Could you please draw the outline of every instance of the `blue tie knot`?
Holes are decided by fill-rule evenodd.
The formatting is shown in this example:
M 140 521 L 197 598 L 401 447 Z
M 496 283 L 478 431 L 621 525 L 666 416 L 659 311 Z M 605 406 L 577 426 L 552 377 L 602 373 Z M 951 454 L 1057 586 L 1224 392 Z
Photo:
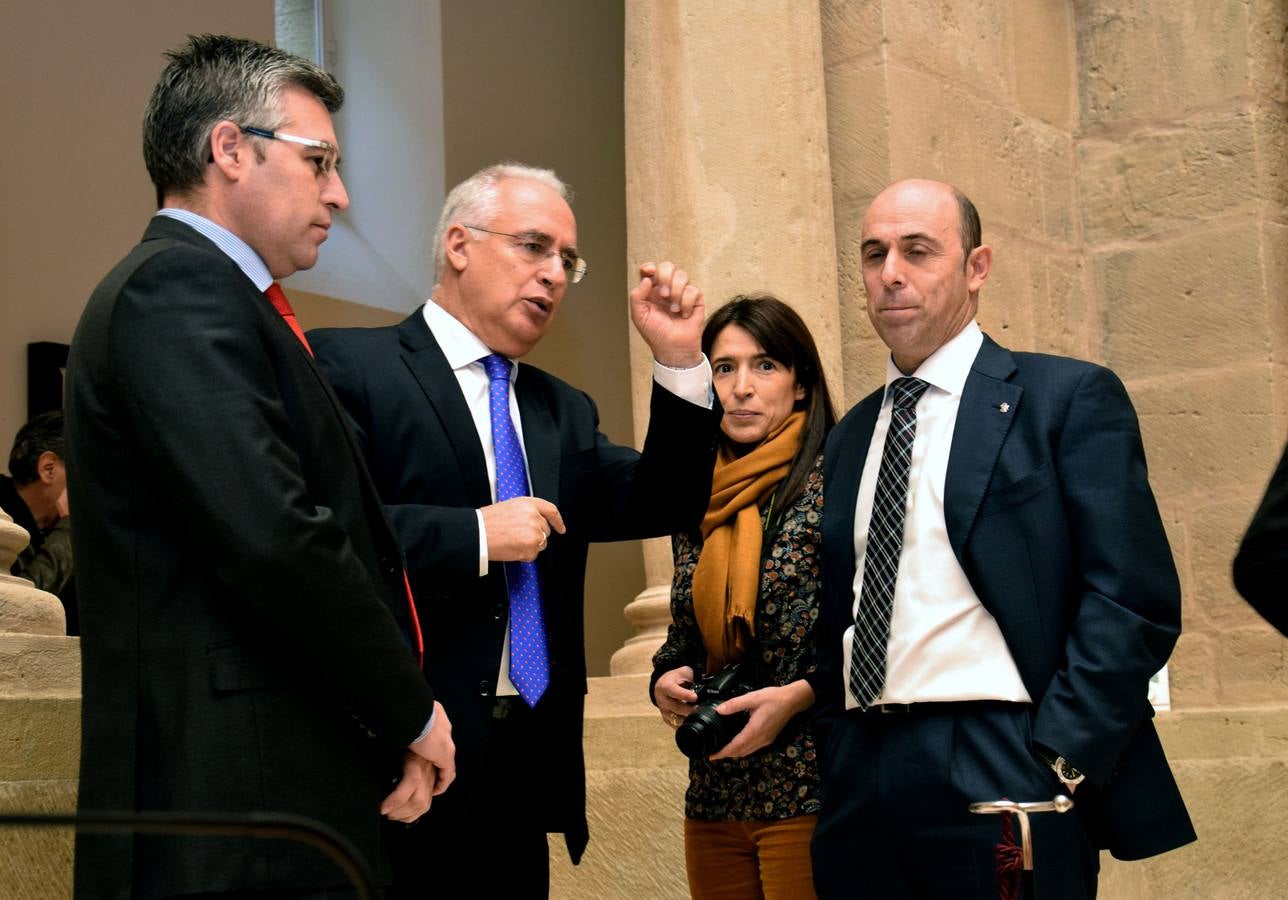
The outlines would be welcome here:
M 907 409 L 915 406 L 919 399 L 929 386 L 928 382 L 917 378 L 905 377 L 894 380 L 891 385 L 894 407 L 900 409 Z
M 499 354 L 492 353 L 479 360 L 482 364 L 491 382 L 502 380 L 508 381 L 512 364 L 510 360 Z

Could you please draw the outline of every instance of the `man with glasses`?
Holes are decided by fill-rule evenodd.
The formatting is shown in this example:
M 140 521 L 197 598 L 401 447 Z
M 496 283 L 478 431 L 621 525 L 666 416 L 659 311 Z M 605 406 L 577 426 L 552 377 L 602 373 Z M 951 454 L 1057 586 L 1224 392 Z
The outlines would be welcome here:
M 322 330 L 309 333 L 321 366 L 352 414 L 381 496 L 403 542 L 427 646 L 429 680 L 453 717 L 460 778 L 423 821 L 409 829 L 394 828 L 395 896 L 545 896 L 548 888 L 547 832 L 563 833 L 574 863 L 587 845 L 581 736 L 584 692 L 583 593 L 588 542 L 654 537 L 697 525 L 707 503 L 719 413 L 711 409 L 710 368 L 700 350 L 703 296 L 672 263 L 645 264 L 629 300 L 632 320 L 656 358 L 650 426 L 643 453 L 611 444 L 598 430 L 596 407 L 588 396 L 536 367 L 514 363 L 542 339 L 569 288 L 585 276 L 567 187 L 551 171 L 506 163 L 484 169 L 453 189 L 445 201 L 435 237 L 436 281 L 430 301 L 399 325 L 390 328 Z
M 331 76 L 304 60 L 251 41 L 206 34 L 173 51 L 144 115 L 144 156 L 161 206 L 140 243 L 94 290 L 72 342 L 67 387 L 68 471 L 82 617 L 83 701 L 79 802 L 81 810 L 297 814 L 330 827 L 377 867 L 382 863 L 381 817 L 414 821 L 454 777 L 450 725 L 417 664 L 418 637 L 400 552 L 345 417 L 322 378 L 276 280 L 313 265 L 334 215 L 348 206 L 331 117 L 344 95 Z M 311 846 L 258 838 L 82 836 L 76 842 L 76 896 L 82 898 L 233 896 L 348 897 L 346 876 Z

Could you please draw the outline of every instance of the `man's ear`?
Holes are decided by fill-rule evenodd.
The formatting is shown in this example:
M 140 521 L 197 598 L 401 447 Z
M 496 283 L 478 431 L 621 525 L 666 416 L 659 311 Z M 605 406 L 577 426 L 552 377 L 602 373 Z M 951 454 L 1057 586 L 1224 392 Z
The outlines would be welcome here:
M 456 223 L 449 227 L 444 237 L 444 246 L 446 258 L 449 265 L 458 273 L 462 272 L 467 268 L 468 260 L 467 246 L 473 242 L 473 237 L 469 230 L 463 225 Z
M 215 125 L 210 136 L 210 153 L 213 163 L 228 180 L 235 181 L 241 177 L 241 173 L 251 162 L 254 152 L 249 140 L 232 120 L 222 120 Z
M 52 483 L 56 475 L 61 460 L 57 454 L 50 450 L 46 450 L 38 457 L 36 469 L 38 478 L 42 483 L 47 485 Z
M 968 281 L 968 291 L 973 294 L 979 291 L 991 272 L 992 252 L 990 245 L 981 245 L 973 250 L 967 261 L 966 270 Z

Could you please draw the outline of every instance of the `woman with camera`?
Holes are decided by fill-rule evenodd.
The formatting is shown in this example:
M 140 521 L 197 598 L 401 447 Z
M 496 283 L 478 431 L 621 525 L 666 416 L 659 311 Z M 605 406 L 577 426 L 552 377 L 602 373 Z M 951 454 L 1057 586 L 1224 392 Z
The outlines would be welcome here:
M 685 852 L 690 891 L 694 898 L 798 898 L 814 896 L 808 847 L 820 805 L 817 750 L 804 714 L 815 697 L 805 678 L 815 668 L 814 628 L 821 556 L 822 448 L 835 417 L 814 340 L 796 311 L 772 296 L 739 296 L 715 312 L 704 328 L 701 347 L 711 362 L 715 389 L 724 408 L 721 445 L 714 471 L 711 500 L 698 532 L 673 536 L 675 572 L 671 596 L 672 625 L 654 660 L 651 696 L 691 763 L 686 799 Z

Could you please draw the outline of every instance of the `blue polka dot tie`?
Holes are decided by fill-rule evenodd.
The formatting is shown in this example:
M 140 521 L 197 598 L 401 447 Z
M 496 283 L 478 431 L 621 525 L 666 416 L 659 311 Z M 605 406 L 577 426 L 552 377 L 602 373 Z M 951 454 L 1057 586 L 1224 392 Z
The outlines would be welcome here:
M 510 677 L 523 700 L 532 708 L 545 692 L 549 679 L 549 667 L 537 566 L 535 562 L 508 562 L 504 564 L 510 600 Z M 496 497 L 498 502 L 517 497 L 530 495 L 525 460 L 510 413 L 509 397 L 511 361 L 497 354 L 491 354 L 480 360 L 489 378 L 490 417 L 496 464 Z

